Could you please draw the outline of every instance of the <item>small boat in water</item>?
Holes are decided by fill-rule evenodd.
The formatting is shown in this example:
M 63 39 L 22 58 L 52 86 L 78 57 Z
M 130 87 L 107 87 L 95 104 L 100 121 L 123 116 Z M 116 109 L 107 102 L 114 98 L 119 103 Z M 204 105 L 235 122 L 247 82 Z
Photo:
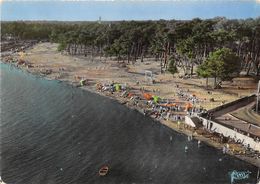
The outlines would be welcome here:
M 99 171 L 99 175 L 102 176 L 108 175 L 107 174 L 109 169 L 108 166 L 103 166 Z

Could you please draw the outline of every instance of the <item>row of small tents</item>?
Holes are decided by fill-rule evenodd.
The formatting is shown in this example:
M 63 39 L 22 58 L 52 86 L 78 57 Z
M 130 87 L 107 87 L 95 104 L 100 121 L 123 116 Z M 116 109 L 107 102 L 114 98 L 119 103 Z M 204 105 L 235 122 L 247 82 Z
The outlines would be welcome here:
M 157 104 L 161 102 L 162 100 L 162 98 L 158 97 L 160 96 L 149 94 L 151 93 L 143 93 L 143 97 L 147 100 L 152 100 Z M 120 84 L 117 83 L 113 85 L 115 89 L 115 91 L 119 91 L 123 88 L 125 88 L 125 86 L 123 86 Z M 169 107 L 175 107 L 178 105 L 175 103 L 166 103 L 164 104 L 160 104 L 160 106 Z M 186 102 L 185 109 L 188 110 L 194 106 L 192 104 L 188 102 L 187 104 Z M 126 96 L 131 97 L 135 95 L 132 93 L 128 93 L 128 95 Z M 81 85 L 84 85 L 84 82 L 87 82 L 82 80 L 81 82 L 80 80 Z M 100 84 L 97 85 L 100 86 Z
M 104 85 L 107 87 L 113 87 L 115 91 L 126 90 L 126 84 L 122 84 L 124 85 L 117 83 L 113 84 L 112 86 L 108 85 Z M 97 89 L 100 89 L 104 86 L 102 84 L 98 83 L 96 85 Z
M 161 99 L 159 96 L 148 94 L 150 93 L 143 93 L 143 97 L 147 100 L 154 100 L 154 102 L 158 103 L 162 100 Z M 161 106 L 172 107 L 177 106 L 177 104 L 175 103 L 167 103 L 165 104 L 161 104 Z M 193 105 L 191 103 L 187 103 L 185 107 L 188 108 L 192 108 Z
M 143 97 L 147 100 L 152 100 L 156 103 L 158 103 L 162 100 L 161 99 L 159 96 L 148 94 L 150 93 L 143 93 Z M 160 104 L 160 106 L 169 107 L 175 107 L 178 105 L 175 103 L 166 103 L 164 104 Z M 192 108 L 193 106 L 189 101 L 187 104 L 186 102 L 185 109 L 186 111 Z
M 150 93 L 143 93 L 143 97 L 147 100 L 152 100 L 156 103 L 160 103 L 158 102 L 162 99 L 158 96 L 149 94 Z
M 113 86 L 115 90 L 115 91 L 119 91 L 126 88 L 126 85 L 122 85 L 117 83 L 115 84 L 113 84 Z M 82 86 L 86 85 L 86 79 L 81 79 L 80 82 L 80 86 Z M 98 90 L 99 89 L 103 86 L 102 85 L 98 83 L 97 86 Z

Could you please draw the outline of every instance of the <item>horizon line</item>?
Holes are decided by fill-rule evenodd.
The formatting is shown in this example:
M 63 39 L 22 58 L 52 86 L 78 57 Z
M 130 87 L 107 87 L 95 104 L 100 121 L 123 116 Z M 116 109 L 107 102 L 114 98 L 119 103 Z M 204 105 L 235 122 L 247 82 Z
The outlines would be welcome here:
M 240 20 L 255 19 L 259 19 L 260 17 L 260 16 L 255 17 L 239 18 L 231 18 L 224 16 L 217 16 L 215 17 L 207 18 L 195 17 L 191 19 L 177 19 L 171 18 L 167 19 L 161 18 L 163 19 L 122 19 L 106 20 L 101 20 L 101 22 L 126 21 L 158 21 L 162 20 L 167 21 L 190 21 L 196 19 L 205 20 L 216 19 L 220 18 L 218 19 L 236 20 Z M 25 19 L 9 20 L 5 20 L 1 19 L 1 22 L 20 22 L 24 21 L 24 22 L 28 21 L 35 22 L 40 21 L 44 21 L 49 22 L 47 21 L 65 22 L 97 22 L 99 21 L 98 17 L 96 20 L 67 20 L 49 19 Z

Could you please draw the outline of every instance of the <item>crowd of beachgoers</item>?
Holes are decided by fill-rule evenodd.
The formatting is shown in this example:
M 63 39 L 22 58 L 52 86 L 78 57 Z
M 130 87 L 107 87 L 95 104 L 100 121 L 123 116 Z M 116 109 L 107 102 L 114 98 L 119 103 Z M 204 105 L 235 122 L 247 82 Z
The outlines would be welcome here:
M 103 84 L 97 83 L 96 87 L 97 91 L 109 96 L 113 96 L 120 101 L 125 104 L 138 110 L 146 116 L 149 116 L 159 121 L 167 121 L 172 122 L 176 124 L 178 129 L 184 129 L 188 131 L 188 140 L 192 140 L 194 136 L 199 134 L 210 137 L 210 139 L 220 144 L 221 144 L 222 150 L 224 154 L 228 153 L 231 154 L 247 156 L 256 159 L 260 158 L 260 153 L 251 149 L 248 145 L 245 145 L 232 138 L 226 137 L 225 138 L 223 134 L 219 134 L 211 130 L 204 127 L 199 128 L 197 127 L 195 128 L 185 124 L 185 116 L 190 116 L 197 115 L 202 113 L 207 115 L 208 119 L 212 119 L 212 113 L 208 113 L 208 111 L 201 106 L 200 103 L 204 99 L 199 99 L 195 94 L 191 94 L 186 90 L 182 89 L 176 84 L 177 95 L 177 99 L 166 99 L 153 94 L 141 87 L 138 89 L 134 89 L 129 86 L 125 84 L 121 84 L 114 82 Z M 200 141 L 198 141 L 198 146 L 200 146 Z
M 96 86 L 98 91 L 111 94 L 112 95 L 115 93 L 121 97 L 128 99 L 126 102 L 140 108 L 144 115 L 148 115 L 158 119 L 170 120 L 175 121 L 183 121 L 186 115 L 192 115 L 198 113 L 206 112 L 206 109 L 203 109 L 203 107 L 197 105 L 199 100 L 195 94 L 188 94 L 188 92 L 184 92 L 182 89 L 178 88 L 177 95 L 178 93 L 178 99 L 166 99 L 150 92 L 146 90 L 141 86 L 139 90 L 137 89 L 133 89 L 125 84 L 120 84 L 113 82 L 109 84 L 102 84 L 98 83 Z

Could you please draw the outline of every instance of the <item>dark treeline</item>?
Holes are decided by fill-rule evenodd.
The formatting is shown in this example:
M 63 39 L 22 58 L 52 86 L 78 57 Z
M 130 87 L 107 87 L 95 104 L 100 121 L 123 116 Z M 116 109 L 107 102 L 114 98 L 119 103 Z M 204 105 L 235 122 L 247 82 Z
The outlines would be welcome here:
M 49 41 L 59 43 L 58 49 L 66 51 L 72 55 L 84 55 L 90 57 L 114 57 L 123 62 L 133 63 L 139 60 L 142 62 L 144 58 L 153 58 L 157 61 L 161 61 L 161 71 L 167 70 L 168 62 L 174 59 L 174 64 L 179 68 L 183 69 L 186 74 L 193 74 L 194 66 L 202 66 L 200 69 L 207 73 L 204 69 L 207 65 L 204 64 L 213 52 L 227 47 L 229 50 L 224 52 L 233 52 L 239 59 L 237 64 L 240 71 L 244 71 L 248 74 L 260 75 L 260 18 L 255 19 L 237 20 L 230 20 L 223 18 L 218 18 L 203 20 L 197 18 L 189 21 L 178 21 L 174 20 L 168 21 L 163 20 L 155 21 L 131 21 L 109 22 L 18 22 L 2 22 L 2 39 L 8 35 L 22 39 L 51 40 Z M 203 76 L 209 77 L 213 74 Z

